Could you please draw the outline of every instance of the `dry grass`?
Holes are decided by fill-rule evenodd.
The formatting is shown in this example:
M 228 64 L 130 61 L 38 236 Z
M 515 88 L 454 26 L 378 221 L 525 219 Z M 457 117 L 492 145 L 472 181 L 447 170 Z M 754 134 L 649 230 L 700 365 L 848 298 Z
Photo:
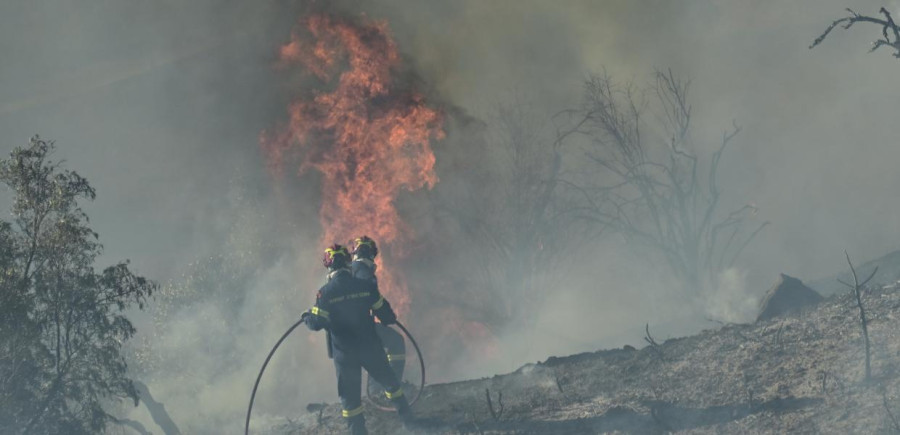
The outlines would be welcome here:
M 730 325 L 636 350 L 608 350 L 550 359 L 542 363 L 525 366 L 513 373 L 485 379 L 429 386 L 415 410 L 426 421 L 424 429 L 415 433 L 464 434 L 705 433 L 895 433 L 900 409 L 900 289 L 895 285 L 875 289 L 861 296 L 866 306 L 872 347 L 872 382 L 864 383 L 865 349 L 860 329 L 855 295 L 845 294 L 832 297 L 805 313 L 749 325 Z M 345 433 L 336 408 L 326 410 L 320 422 L 314 414 L 274 430 L 278 434 L 330 434 Z M 404 434 L 395 415 L 369 410 L 369 429 L 374 434 Z M 484 390 L 503 391 L 504 410 L 502 419 L 493 419 L 484 399 Z

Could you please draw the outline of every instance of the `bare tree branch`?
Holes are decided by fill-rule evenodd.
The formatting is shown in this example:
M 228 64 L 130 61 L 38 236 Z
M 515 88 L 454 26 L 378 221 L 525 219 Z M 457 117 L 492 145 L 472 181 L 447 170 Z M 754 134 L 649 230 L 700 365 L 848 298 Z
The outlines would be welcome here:
M 578 126 L 572 129 L 591 143 L 585 151 L 586 162 L 596 165 L 595 173 L 559 184 L 583 199 L 576 216 L 623 236 L 662 255 L 670 269 L 686 289 L 704 288 L 715 280 L 722 267 L 732 267 L 748 245 L 769 223 L 764 222 L 748 233 L 743 228 L 756 211 L 756 206 L 746 205 L 721 218 L 719 212 L 721 192 L 717 179 L 721 157 L 741 129 L 736 123 L 724 133 L 715 151 L 707 155 L 697 152 L 690 133 L 693 111 L 688 99 L 689 81 L 679 79 L 671 70 L 656 72 L 655 86 L 643 93 L 630 83 L 617 85 L 606 73 L 590 77 L 585 84 L 585 100 Z M 646 110 L 659 114 L 659 126 L 650 123 L 642 114 Z M 660 135 L 648 135 L 643 132 L 663 130 Z M 719 232 L 728 231 L 728 238 L 719 239 Z M 655 97 L 647 101 L 645 93 Z
M 849 29 L 855 24 L 860 22 L 867 23 L 871 23 L 881 26 L 882 39 L 874 41 L 872 47 L 869 51 L 871 53 L 882 47 L 887 46 L 894 49 L 893 57 L 900 58 L 900 29 L 894 21 L 889 11 L 882 7 L 878 12 L 884 16 L 884 19 L 861 15 L 850 9 L 846 9 L 850 15 L 833 21 L 826 29 L 809 47 L 811 49 L 821 44 L 828 35 L 838 26 L 842 26 L 845 30 Z
M 854 267 L 846 250 L 845 251 L 845 255 L 853 277 L 854 283 L 853 288 L 860 316 L 861 325 L 865 342 L 865 381 L 867 382 L 871 380 L 871 366 L 870 362 L 871 358 L 870 343 L 868 332 L 867 318 L 861 300 L 861 294 L 860 290 L 875 274 L 877 267 L 869 277 L 863 284 L 860 284 Z
M 664 360 L 665 358 L 660 346 L 655 340 L 650 333 L 649 328 L 649 322 L 645 326 L 645 335 L 644 339 L 651 347 L 655 352 L 660 359 Z

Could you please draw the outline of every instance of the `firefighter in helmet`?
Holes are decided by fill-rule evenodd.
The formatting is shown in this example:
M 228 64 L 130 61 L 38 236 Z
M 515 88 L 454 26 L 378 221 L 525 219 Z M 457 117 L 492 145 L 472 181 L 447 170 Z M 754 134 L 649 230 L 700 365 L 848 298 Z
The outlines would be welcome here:
M 352 243 L 352 252 L 353 260 L 351 264 L 351 271 L 354 277 L 377 283 L 375 258 L 379 252 L 374 240 L 365 235 L 355 239 Z M 375 325 L 376 332 L 381 340 L 391 366 L 398 379 L 402 382 L 406 361 L 406 347 L 404 338 L 400 333 L 383 323 L 379 323 Z M 370 377 L 370 390 L 383 390 L 382 386 L 376 384 L 372 386 Z
M 411 410 L 400 383 L 390 366 L 381 341 L 375 331 L 374 313 L 383 324 L 396 323 L 396 316 L 388 302 L 380 295 L 376 282 L 355 278 L 350 272 L 351 260 L 350 254 L 345 247 L 336 244 L 325 250 L 323 264 L 328 270 L 328 281 L 318 292 L 315 303 L 306 316 L 306 324 L 314 332 L 325 328 L 331 336 L 331 348 L 337 375 L 338 391 L 343 410 L 342 414 L 346 421 L 352 435 L 367 434 L 361 399 L 361 369 L 365 368 L 369 375 L 385 387 L 385 395 L 391 400 L 405 424 L 412 421 Z

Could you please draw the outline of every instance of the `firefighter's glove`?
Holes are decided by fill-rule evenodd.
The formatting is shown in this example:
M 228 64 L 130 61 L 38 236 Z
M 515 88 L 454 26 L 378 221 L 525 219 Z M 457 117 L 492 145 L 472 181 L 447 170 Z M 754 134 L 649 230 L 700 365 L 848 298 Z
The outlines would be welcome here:
M 397 320 L 396 315 L 389 315 L 391 316 L 379 317 L 380 322 L 385 326 L 389 326 L 397 323 Z
M 308 328 L 313 331 L 318 331 L 324 329 L 329 330 L 330 326 L 327 312 L 316 307 L 314 307 L 308 311 L 303 313 L 302 315 Z

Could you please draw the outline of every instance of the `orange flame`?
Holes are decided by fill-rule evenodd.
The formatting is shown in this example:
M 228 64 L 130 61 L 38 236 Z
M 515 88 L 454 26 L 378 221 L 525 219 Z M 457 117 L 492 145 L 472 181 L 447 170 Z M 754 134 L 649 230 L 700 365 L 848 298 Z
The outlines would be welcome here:
M 357 22 L 321 15 L 314 15 L 301 21 L 302 27 L 293 31 L 290 42 L 280 48 L 280 64 L 288 69 L 299 64 L 332 90 L 315 92 L 308 98 L 301 98 L 289 104 L 289 123 L 273 135 L 263 134 L 261 144 L 273 169 L 280 173 L 283 169 L 286 157 L 300 157 L 300 174 L 311 168 L 322 174 L 322 201 L 320 212 L 323 245 L 368 235 L 390 254 L 402 256 L 401 248 L 411 240 L 411 229 L 401 219 L 394 203 L 401 189 L 411 191 L 432 187 L 438 180 L 434 170 L 435 160 L 429 140 L 443 138 L 442 117 L 438 111 L 427 106 L 422 95 L 397 78 L 401 59 L 384 21 Z M 404 278 L 395 270 L 383 264 L 379 274 L 382 291 L 402 314 L 408 309 L 410 301 Z

